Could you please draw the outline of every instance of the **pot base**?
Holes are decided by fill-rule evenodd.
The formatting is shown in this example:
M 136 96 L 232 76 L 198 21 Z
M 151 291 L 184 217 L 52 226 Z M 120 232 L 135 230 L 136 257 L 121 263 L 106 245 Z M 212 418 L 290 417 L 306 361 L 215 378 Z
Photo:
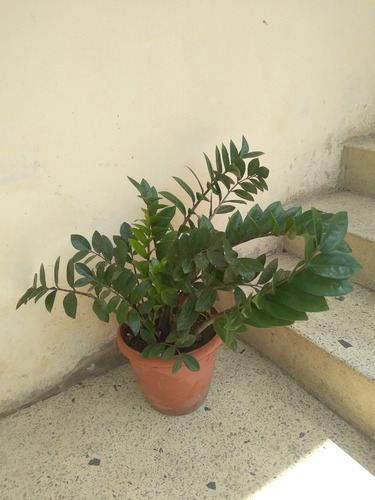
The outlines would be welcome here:
M 120 351 L 129 359 L 136 376 L 150 405 L 159 412 L 170 415 L 184 415 L 197 409 L 203 402 L 209 391 L 216 361 L 218 349 L 221 344 L 221 340 L 217 335 L 204 346 L 190 353 L 200 362 L 200 370 L 196 372 L 189 371 L 184 364 L 177 373 L 172 374 L 172 369 L 176 356 L 165 362 L 161 358 L 141 359 L 141 353 L 128 346 L 123 339 L 122 334 L 127 325 L 121 325 L 118 329 L 117 340 Z

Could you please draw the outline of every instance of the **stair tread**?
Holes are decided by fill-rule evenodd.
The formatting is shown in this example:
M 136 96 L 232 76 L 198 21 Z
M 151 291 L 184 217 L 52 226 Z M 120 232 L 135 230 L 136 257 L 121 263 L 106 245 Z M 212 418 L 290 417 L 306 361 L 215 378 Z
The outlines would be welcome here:
M 348 232 L 371 241 L 375 241 L 375 198 L 357 194 L 346 191 L 339 191 L 314 197 L 300 203 L 304 210 L 314 207 L 327 212 L 335 213 L 341 211 L 348 211 Z
M 375 134 L 368 134 L 370 135 L 357 137 L 352 138 L 345 142 L 345 146 L 348 147 L 352 147 L 360 149 L 375 150 Z
M 327 301 L 330 307 L 329 311 L 308 314 L 309 320 L 305 322 L 296 322 L 292 327 L 296 332 L 322 348 L 323 350 L 336 357 L 370 380 L 375 380 L 375 293 L 357 284 L 353 284 L 354 289 L 352 293 L 341 297 L 329 297 Z M 280 265 L 287 269 L 291 269 L 299 259 L 286 253 L 278 255 Z

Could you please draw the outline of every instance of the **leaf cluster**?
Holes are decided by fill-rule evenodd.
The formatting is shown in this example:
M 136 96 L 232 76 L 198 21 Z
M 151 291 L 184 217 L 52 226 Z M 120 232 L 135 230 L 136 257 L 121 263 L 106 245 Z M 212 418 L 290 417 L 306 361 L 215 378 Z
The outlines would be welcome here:
M 120 325 L 126 321 L 134 335 L 140 335 L 146 344 L 141 357 L 148 358 L 160 356 L 165 361 L 175 356 L 174 373 L 184 364 L 191 370 L 199 370 L 199 362 L 187 351 L 210 324 L 229 348 L 236 350 L 236 337 L 252 326 L 260 328 L 289 325 L 296 321 L 307 320 L 307 313 L 328 310 L 326 296 L 348 294 L 352 289 L 349 279 L 361 270 L 361 266 L 350 254 L 351 250 L 345 239 L 348 224 L 346 212 L 331 214 L 314 209 L 303 212 L 300 207 L 284 209 L 278 200 L 263 210 L 254 203 L 244 217 L 235 206 L 253 202 L 256 193 L 267 189 L 268 169 L 260 164 L 261 152 L 251 151 L 244 137 L 240 149 L 231 141 L 229 147 L 216 147 L 214 163 L 205 155 L 207 180 L 204 184 L 192 169 L 193 182 L 189 183 L 178 177 L 173 177 L 185 197 L 166 191 L 158 191 L 145 180 L 138 182 L 129 177 L 143 203 L 141 218 L 133 223 L 123 222 L 117 235 L 111 238 L 95 230 L 90 240 L 78 234 L 71 235 L 71 243 L 76 252 L 67 262 L 63 284 L 59 257 L 55 262 L 52 282 L 47 283 L 45 268 L 42 264 L 31 285 L 18 301 L 17 308 L 33 299 L 36 303 L 43 297 L 46 309 L 51 313 L 58 293 L 63 296 L 62 307 L 69 317 L 76 318 L 79 297 L 91 300 L 93 312 L 101 321 L 108 322 L 113 314 Z M 277 258 L 267 262 L 265 254 L 254 258 L 239 257 L 235 249 L 238 244 L 272 235 L 292 237 L 304 235 L 304 256 L 292 270 L 281 269 Z M 219 313 L 213 309 L 220 290 L 233 292 L 235 306 Z M 212 220 L 221 214 L 229 214 L 225 231 L 216 229 Z M 191 330 L 201 314 L 205 319 L 197 329 Z

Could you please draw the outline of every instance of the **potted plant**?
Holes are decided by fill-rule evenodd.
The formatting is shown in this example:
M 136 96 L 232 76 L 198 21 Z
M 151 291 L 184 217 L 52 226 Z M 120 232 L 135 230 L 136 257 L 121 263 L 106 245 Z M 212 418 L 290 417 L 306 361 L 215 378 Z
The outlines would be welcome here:
M 221 342 L 235 351 L 237 335 L 247 331 L 249 326 L 264 327 L 287 325 L 308 319 L 306 313 L 328 310 L 326 296 L 347 294 L 353 289 L 348 279 L 362 269 L 350 253 L 351 249 L 344 240 L 348 225 L 346 212 L 331 214 L 314 209 L 303 212 L 299 206 L 284 210 L 279 200 L 264 209 L 254 203 L 244 216 L 235 206 L 253 202 L 256 194 L 267 189 L 268 169 L 261 165 L 259 158 L 263 153 L 251 150 L 243 137 L 240 149 L 231 141 L 229 147 L 216 147 L 214 163 L 205 155 L 208 176 L 205 182 L 190 168 L 195 187 L 178 177 L 173 177 L 188 203 L 170 191 L 158 191 L 145 180 L 138 182 L 129 177 L 143 202 L 142 217 L 133 223 L 122 222 L 119 233 L 111 239 L 95 230 L 90 241 L 77 233 L 70 236 L 75 252 L 66 266 L 66 286 L 60 283 L 60 256 L 54 264 L 54 284 L 48 284 L 43 263 L 32 284 L 18 301 L 17 308 L 33 299 L 37 303 L 43 296 L 46 309 L 51 312 L 58 292 L 64 295 L 62 304 L 65 312 L 70 318 L 76 318 L 77 298 L 91 299 L 93 311 L 100 320 L 108 322 L 111 314 L 115 316 L 119 325 L 117 336 L 119 347 L 130 360 L 148 399 L 153 406 L 164 413 L 181 414 L 191 411 L 201 404 L 209 389 L 217 351 Z M 281 269 L 277 258 L 267 261 L 264 254 L 252 258 L 239 256 L 235 247 L 242 243 L 269 235 L 304 236 L 305 246 L 304 256 L 292 270 Z M 223 311 L 213 309 L 221 291 L 233 292 L 233 306 Z M 223 214 L 227 214 L 226 229 L 220 230 L 213 223 Z M 161 375 L 156 375 L 154 370 L 161 370 Z M 201 382 L 202 376 L 209 379 Z

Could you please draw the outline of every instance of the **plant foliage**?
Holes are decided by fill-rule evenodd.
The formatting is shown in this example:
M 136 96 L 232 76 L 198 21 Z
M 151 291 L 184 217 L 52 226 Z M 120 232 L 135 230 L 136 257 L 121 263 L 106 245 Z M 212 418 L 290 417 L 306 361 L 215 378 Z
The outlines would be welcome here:
M 57 294 L 63 294 L 63 309 L 69 317 L 76 318 L 78 297 L 91 298 L 93 311 L 101 321 L 108 322 L 111 315 L 115 315 L 118 323 L 127 322 L 134 335 L 140 335 L 147 345 L 141 355 L 145 358 L 161 356 L 165 361 L 177 355 L 173 370 L 177 371 L 183 363 L 191 370 L 199 370 L 199 363 L 186 350 L 209 325 L 213 325 L 217 334 L 229 348 L 236 350 L 236 336 L 246 331 L 250 325 L 258 328 L 289 325 L 296 321 L 307 320 L 307 313 L 328 310 L 325 297 L 349 293 L 353 289 L 348 279 L 362 268 L 350 254 L 351 250 L 345 240 L 348 224 L 346 211 L 332 214 L 313 209 L 303 212 L 300 207 L 284 209 L 278 200 L 264 209 L 254 203 L 244 217 L 235 206 L 252 203 L 256 194 L 267 189 L 268 169 L 260 164 L 261 152 L 250 150 L 244 137 L 240 149 L 231 141 L 229 146 L 216 147 L 213 163 L 205 154 L 207 181 L 203 183 L 197 173 L 189 169 L 193 177 L 189 182 L 174 176 L 180 195 L 167 191 L 158 191 L 144 179 L 139 182 L 129 177 L 143 202 L 142 218 L 131 224 L 123 222 L 117 235 L 111 239 L 95 230 L 90 241 L 79 234 L 71 234 L 71 243 L 76 251 L 67 263 L 64 281 L 61 276 L 60 257 L 55 262 L 52 282 L 48 283 L 43 264 L 31 285 L 17 303 L 17 308 L 31 300 L 37 301 L 43 297 L 47 311 L 52 312 Z M 305 244 L 304 256 L 293 270 L 283 270 L 276 259 L 266 264 L 266 255 L 255 258 L 240 257 L 234 248 L 239 244 L 271 235 L 293 238 L 302 234 Z M 233 291 L 234 307 L 218 313 L 211 312 L 220 291 Z M 215 228 L 213 219 L 220 214 L 230 214 L 224 232 Z M 193 335 L 191 329 L 202 312 L 205 318 Z

